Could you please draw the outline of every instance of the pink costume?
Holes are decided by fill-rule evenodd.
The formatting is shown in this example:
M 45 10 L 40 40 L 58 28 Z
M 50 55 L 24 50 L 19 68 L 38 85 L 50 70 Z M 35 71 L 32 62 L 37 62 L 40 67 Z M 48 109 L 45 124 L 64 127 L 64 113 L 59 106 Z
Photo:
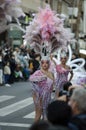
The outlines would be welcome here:
M 41 107 L 42 107 L 44 111 L 45 111 L 48 104 L 50 103 L 51 99 L 51 93 L 53 89 L 53 80 L 51 79 L 47 76 L 40 70 L 37 70 L 35 73 L 30 76 L 30 80 L 32 83 L 33 86 L 32 89 L 34 93 L 35 91 L 37 98 L 35 102 L 35 104 L 39 107 Z M 40 106 L 39 100 L 40 101 L 39 99 L 43 100 L 42 101 L 42 106 Z
M 66 69 L 61 66 L 62 65 L 57 65 L 56 68 L 57 74 L 56 78 L 57 76 L 56 81 L 56 89 L 54 90 L 59 91 L 63 90 L 63 87 L 64 83 L 68 81 L 68 75 L 71 70 L 70 69 Z
M 56 71 L 55 63 L 51 60 L 50 61 L 50 65 L 49 70 L 54 74 Z

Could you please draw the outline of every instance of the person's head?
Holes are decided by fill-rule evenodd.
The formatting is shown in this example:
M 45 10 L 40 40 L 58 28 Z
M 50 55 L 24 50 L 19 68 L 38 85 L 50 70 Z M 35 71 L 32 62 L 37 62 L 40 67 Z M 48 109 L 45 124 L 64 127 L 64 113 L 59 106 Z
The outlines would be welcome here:
M 47 110 L 47 117 L 49 122 L 54 125 L 58 125 L 67 126 L 68 122 L 69 122 L 71 115 L 71 108 L 65 101 L 57 100 L 52 102 L 48 105 Z
M 72 114 L 75 115 L 83 113 L 86 113 L 86 89 L 84 88 L 75 88 L 73 91 L 72 95 L 70 99 L 69 104 L 71 106 L 72 110 Z
M 18 47 L 16 47 L 15 50 L 17 52 L 19 52 L 20 51 Z
M 67 61 L 67 57 L 61 57 L 61 62 L 62 64 L 66 64 Z
M 77 57 L 77 56 L 74 52 L 72 55 L 72 60 L 76 59 Z
M 50 66 L 50 62 L 49 57 L 45 56 L 43 56 L 41 60 L 41 68 L 44 70 L 48 70 Z
M 68 91 L 69 87 L 72 86 L 72 83 L 68 81 L 69 82 L 64 83 L 63 88 L 65 91 Z
M 66 64 L 67 60 L 67 55 L 65 51 L 63 51 L 62 53 L 61 51 L 60 59 L 61 57 L 61 62 L 62 64 Z
M 33 123 L 29 129 L 30 130 L 47 130 L 49 128 L 50 124 L 48 122 L 41 120 L 43 121 L 40 121 Z

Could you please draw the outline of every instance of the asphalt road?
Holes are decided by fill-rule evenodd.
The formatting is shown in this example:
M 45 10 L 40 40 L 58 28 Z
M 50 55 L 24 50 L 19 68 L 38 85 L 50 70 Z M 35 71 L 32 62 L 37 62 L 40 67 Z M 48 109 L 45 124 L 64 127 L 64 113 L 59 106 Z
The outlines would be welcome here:
M 31 85 L 29 81 L 25 81 L 27 82 L 17 82 L 11 85 L 11 87 L 1 86 L 0 87 L 0 126 L 1 130 L 28 130 L 28 129 L 33 122 L 34 122 L 34 106 L 32 96 Z

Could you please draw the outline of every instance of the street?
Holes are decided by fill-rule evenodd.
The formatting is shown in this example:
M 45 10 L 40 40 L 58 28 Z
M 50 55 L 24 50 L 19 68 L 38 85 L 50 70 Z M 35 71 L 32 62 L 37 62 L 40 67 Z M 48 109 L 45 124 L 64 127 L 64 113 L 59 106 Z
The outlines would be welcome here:
M 0 130 L 28 130 L 28 129 L 33 122 L 34 122 L 34 106 L 32 96 L 31 85 L 29 81 L 25 81 L 27 82 L 16 82 L 9 87 L 4 86 L 0 86 Z

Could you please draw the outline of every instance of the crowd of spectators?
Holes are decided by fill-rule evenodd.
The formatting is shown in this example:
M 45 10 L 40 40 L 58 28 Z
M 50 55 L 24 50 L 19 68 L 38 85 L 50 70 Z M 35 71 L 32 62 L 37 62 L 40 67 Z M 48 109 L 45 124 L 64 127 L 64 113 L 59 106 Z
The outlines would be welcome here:
M 4 85 L 3 84 L 7 86 L 9 86 L 13 83 L 17 81 L 21 81 L 28 80 L 30 75 L 31 74 L 36 70 L 38 69 L 40 65 L 39 62 L 40 58 L 41 58 L 39 54 L 35 54 L 34 50 L 32 48 L 32 50 L 27 48 L 23 46 L 13 48 L 8 45 L 7 45 L 2 48 L 0 48 L 0 74 L 1 72 L 0 79 L 0 85 Z

